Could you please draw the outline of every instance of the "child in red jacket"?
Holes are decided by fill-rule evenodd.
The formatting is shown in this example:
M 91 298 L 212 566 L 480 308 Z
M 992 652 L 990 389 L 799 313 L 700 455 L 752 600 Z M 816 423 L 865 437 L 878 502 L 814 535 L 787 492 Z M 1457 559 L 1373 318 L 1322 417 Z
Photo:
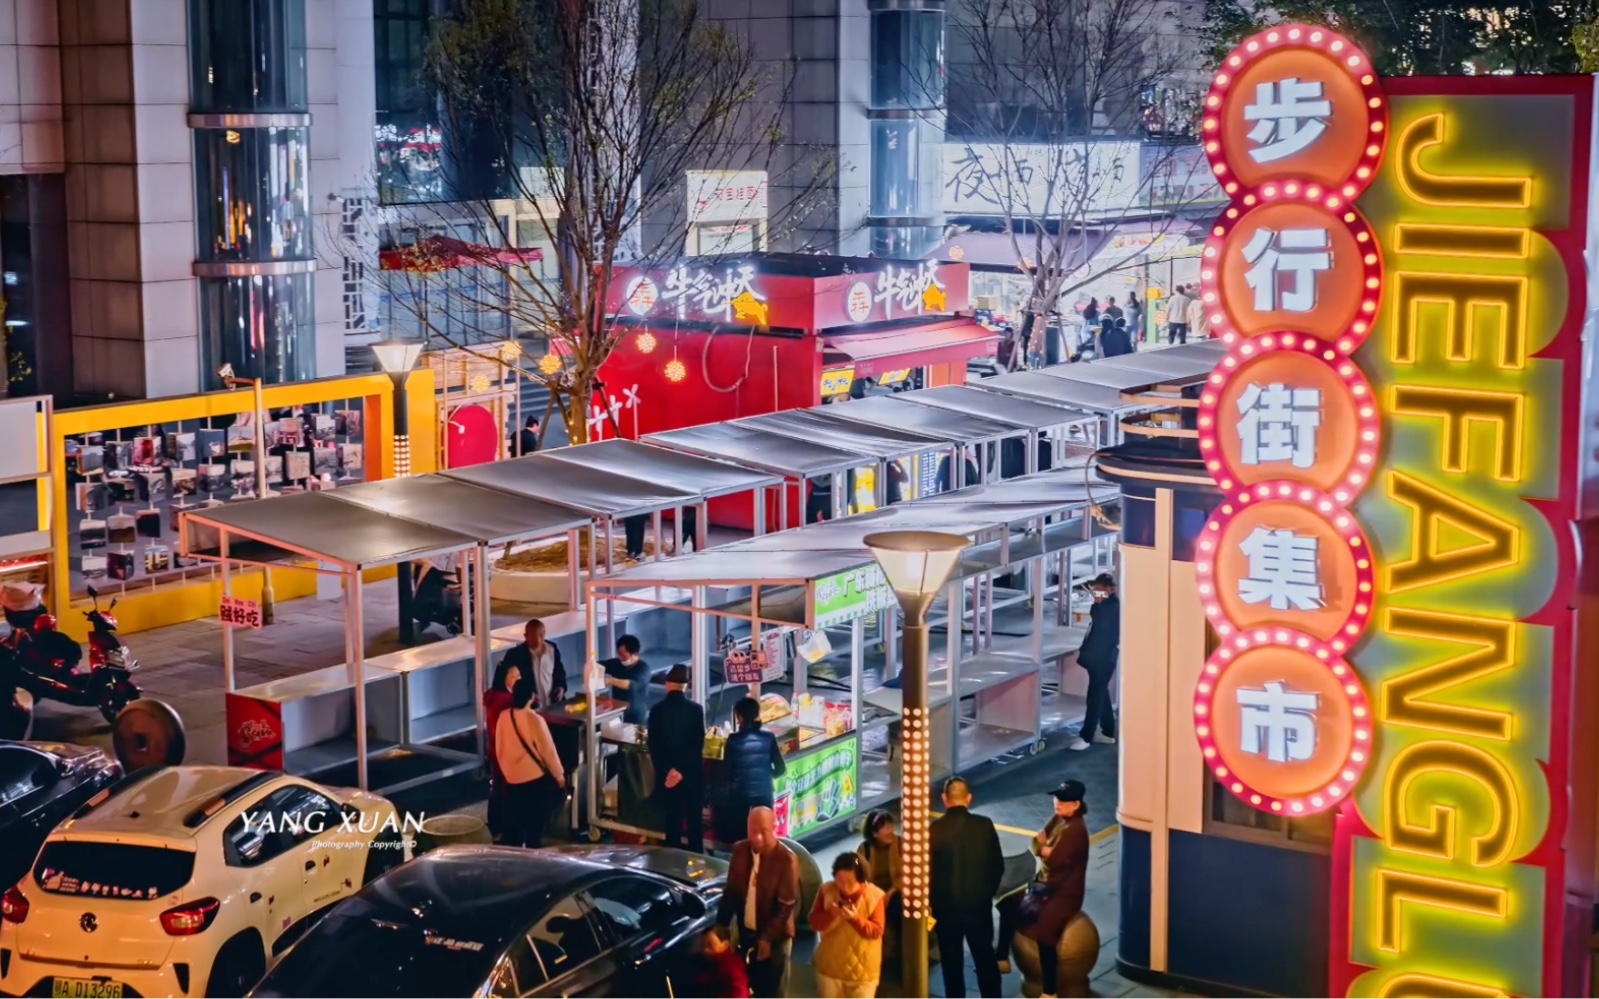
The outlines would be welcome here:
M 691 975 L 692 992 L 687 994 L 704 999 L 749 999 L 749 986 L 747 973 L 744 963 L 732 947 L 723 928 L 715 927 L 705 933 L 701 939 L 699 952 L 693 960 Z

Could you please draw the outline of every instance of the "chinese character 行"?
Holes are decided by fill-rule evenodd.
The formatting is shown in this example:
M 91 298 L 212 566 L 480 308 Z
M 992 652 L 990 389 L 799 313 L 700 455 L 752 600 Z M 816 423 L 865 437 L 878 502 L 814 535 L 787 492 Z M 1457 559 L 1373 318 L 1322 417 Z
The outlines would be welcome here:
M 1240 442 L 1240 462 L 1248 466 L 1291 460 L 1295 468 L 1308 469 L 1316 463 L 1317 432 L 1321 421 L 1321 393 L 1319 389 L 1292 389 L 1282 383 L 1258 384 L 1250 383 L 1236 402 L 1240 416 L 1237 426 Z
M 1291 530 L 1257 527 L 1240 545 L 1240 550 L 1247 556 L 1249 575 L 1239 580 L 1239 596 L 1247 605 L 1268 602 L 1272 610 L 1314 610 L 1323 607 L 1323 588 L 1319 579 L 1318 556 L 1318 537 L 1295 535 Z
M 1289 77 L 1279 83 L 1263 82 L 1256 86 L 1255 101 L 1244 108 L 1244 119 L 1256 123 L 1247 136 L 1256 145 L 1248 153 L 1259 164 L 1275 162 L 1305 150 L 1325 132 L 1333 106 L 1325 97 L 1322 83 Z
M 1332 268 L 1329 232 L 1324 229 L 1287 229 L 1280 232 L 1261 227 L 1241 250 L 1245 260 L 1250 266 L 1245 279 L 1254 292 L 1254 308 L 1262 313 L 1279 309 L 1290 312 L 1305 313 L 1313 310 L 1317 300 L 1316 290 L 1317 274 Z M 1292 276 L 1291 289 L 1283 290 L 1281 275 Z
M 1241 715 L 1240 734 L 1242 752 L 1264 756 L 1273 763 L 1310 760 L 1315 755 L 1316 739 L 1315 713 L 1319 706 L 1318 693 L 1291 691 L 1283 681 L 1269 681 L 1261 688 L 1240 688 L 1235 692 Z

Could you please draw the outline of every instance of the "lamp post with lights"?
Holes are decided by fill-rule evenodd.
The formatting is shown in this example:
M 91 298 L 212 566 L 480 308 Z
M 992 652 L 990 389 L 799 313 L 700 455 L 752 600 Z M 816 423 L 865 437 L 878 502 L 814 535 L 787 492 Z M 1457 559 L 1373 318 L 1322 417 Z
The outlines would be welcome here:
M 929 644 L 926 615 L 969 543 L 964 536 L 924 531 L 892 531 L 867 535 L 862 541 L 872 552 L 893 589 L 904 616 L 902 685 L 903 705 L 901 760 L 903 851 L 903 995 L 922 996 L 928 995 L 930 966 L 928 949 L 930 876 L 931 747 L 927 683 Z
M 392 402 L 394 471 L 395 478 L 411 475 L 411 459 L 407 381 L 421 354 L 423 346 L 421 341 L 387 340 L 372 345 L 372 349 L 381 370 L 389 376 L 394 386 Z M 396 568 L 399 602 L 399 639 L 405 643 L 415 642 L 413 606 L 413 570 L 410 561 L 401 561 Z

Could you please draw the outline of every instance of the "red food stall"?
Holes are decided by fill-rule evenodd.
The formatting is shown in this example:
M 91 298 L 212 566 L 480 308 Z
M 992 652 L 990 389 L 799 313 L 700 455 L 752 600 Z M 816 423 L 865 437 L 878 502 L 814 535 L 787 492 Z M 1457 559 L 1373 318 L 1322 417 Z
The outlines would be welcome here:
M 857 379 L 893 384 L 921 377 L 922 385 L 964 384 L 968 359 L 994 353 L 997 335 L 970 318 L 968 264 L 780 254 L 760 254 L 730 259 L 689 259 L 674 267 L 649 271 L 623 271 L 615 282 L 608 312 L 631 329 L 601 370 L 606 400 L 616 414 L 615 429 L 607 424 L 600 432 L 636 438 L 640 434 L 818 405 L 828 399 L 847 396 Z

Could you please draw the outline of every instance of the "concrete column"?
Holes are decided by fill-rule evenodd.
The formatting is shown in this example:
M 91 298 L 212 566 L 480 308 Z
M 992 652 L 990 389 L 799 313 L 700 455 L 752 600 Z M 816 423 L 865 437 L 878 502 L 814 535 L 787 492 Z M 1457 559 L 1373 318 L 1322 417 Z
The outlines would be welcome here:
M 193 392 L 199 387 L 199 348 L 195 281 L 190 270 L 194 247 L 191 143 L 185 120 L 189 84 L 184 0 L 58 0 L 61 77 L 75 385 L 81 393 L 119 397 L 153 397 Z M 42 132 L 22 127 L 25 157 L 30 136 L 42 143 Z M 41 11 L 27 0 L 18 4 L 18 24 L 25 8 L 34 16 Z

